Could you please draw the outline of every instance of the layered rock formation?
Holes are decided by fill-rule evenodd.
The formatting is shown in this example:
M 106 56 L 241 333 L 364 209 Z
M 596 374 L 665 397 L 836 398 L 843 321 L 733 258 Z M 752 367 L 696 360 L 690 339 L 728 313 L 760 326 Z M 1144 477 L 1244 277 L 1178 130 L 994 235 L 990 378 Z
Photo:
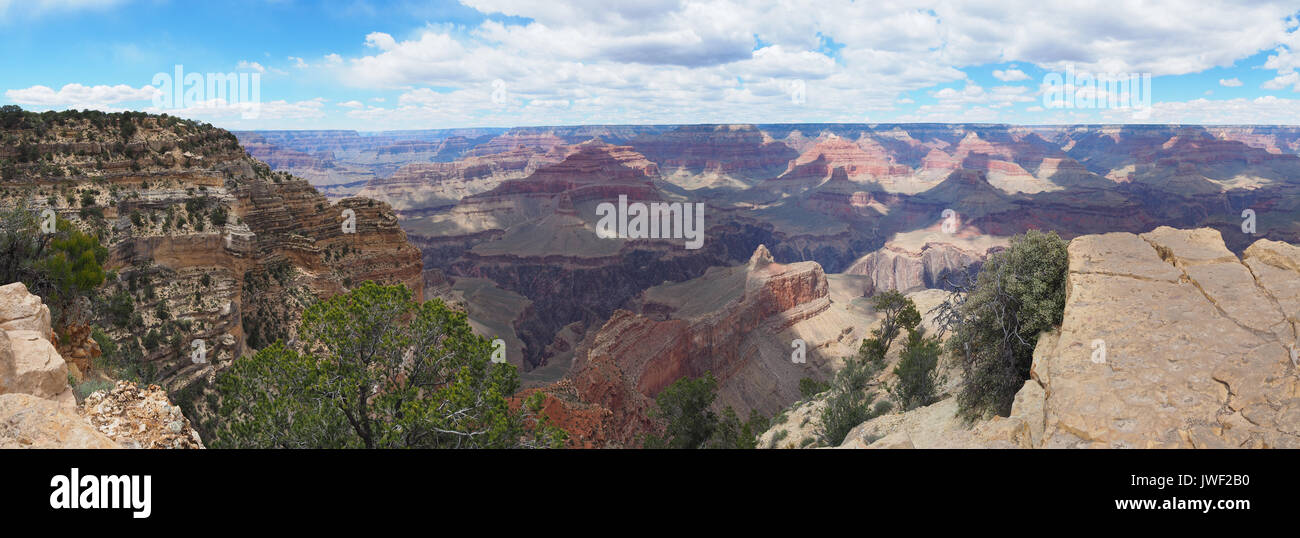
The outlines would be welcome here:
M 406 156 L 426 155 L 425 163 L 385 161 L 370 148 L 351 161 L 371 174 L 368 192 L 400 204 L 399 222 L 423 253 L 427 281 L 466 304 L 481 333 L 507 341 L 510 360 L 523 368 L 528 387 L 552 387 L 603 327 L 646 330 L 659 338 L 690 338 L 690 331 L 673 329 L 671 315 L 659 320 L 643 310 L 650 288 L 700 278 L 708 268 L 743 263 L 760 243 L 768 247 L 775 263 L 817 262 L 852 299 L 884 289 L 918 290 L 942 285 L 945 275 L 972 269 L 1010 237 L 1029 229 L 1054 230 L 1066 239 L 1107 232 L 1143 233 L 1163 225 L 1219 229 L 1229 252 L 1243 253 L 1258 236 L 1300 242 L 1300 129 L 1292 127 L 908 125 L 804 124 L 796 125 L 599 126 L 520 128 L 459 138 L 443 133 L 385 133 L 411 142 Z M 687 252 L 671 241 L 601 240 L 594 235 L 594 205 L 621 193 L 644 199 L 706 204 L 705 248 Z M 645 404 L 641 372 L 632 372 L 629 390 L 620 389 L 621 365 L 610 357 L 591 371 L 590 384 L 570 376 L 548 405 L 597 405 L 573 416 L 591 435 L 613 440 L 624 435 L 594 418 L 624 411 L 590 403 L 584 393 L 604 392 L 633 418 Z M 266 140 L 318 157 L 332 135 L 306 132 L 298 144 L 293 133 L 271 133 Z M 745 398 L 783 400 L 789 394 L 754 385 Z M 1258 215 L 1256 236 L 1239 233 L 1244 208 Z M 416 140 L 452 146 L 456 152 L 422 153 Z M 955 235 L 940 232 L 949 209 L 957 218 Z
M 119 302 L 118 313 L 87 321 L 107 332 L 122 353 L 137 355 L 156 380 L 175 391 L 205 380 L 249 348 L 259 348 L 278 338 L 289 340 L 301 310 L 314 299 L 331 296 L 365 280 L 405 283 L 420 297 L 424 285 L 419 253 L 408 241 L 391 209 L 375 200 L 351 198 L 332 203 L 305 181 L 275 171 L 248 156 L 231 134 L 208 126 L 164 116 L 110 116 L 67 113 L 41 128 L 21 123 L 4 134 L 20 147 L 35 145 L 50 155 L 46 162 L 21 164 L 0 186 L 0 206 L 40 212 L 47 209 L 97 237 L 110 251 L 105 267 L 117 276 L 96 292 Z M 77 326 L 69 328 L 68 354 L 84 349 L 81 366 L 95 353 Z M 201 342 L 204 356 L 195 358 L 196 342 Z M 5 145 L 0 154 L 16 149 Z
M 426 215 L 452 206 L 465 197 L 491 190 L 505 181 L 525 177 L 544 165 L 560 162 L 565 156 L 567 146 L 553 146 L 545 149 L 522 147 L 496 153 L 468 157 L 452 162 L 414 163 L 403 166 L 390 177 L 371 179 L 356 194 L 387 202 L 402 216 L 415 216 Z
M 951 399 L 909 413 L 878 418 L 855 429 L 845 441 L 845 447 L 1200 448 L 1294 448 L 1300 446 L 1300 364 L 1295 351 L 1300 303 L 1300 247 L 1261 238 L 1239 258 L 1227 249 L 1218 231 L 1206 229 L 1184 230 L 1162 227 L 1144 234 L 1112 233 L 1075 238 L 1069 245 L 1070 264 L 1064 320 L 1059 330 L 1042 334 L 1035 350 L 1030 378 L 1017 395 L 1010 417 L 1000 417 L 968 427 L 954 416 L 955 404 Z
M 567 408 L 585 411 L 585 417 L 603 417 L 598 427 L 580 427 L 579 435 L 595 433 L 590 442 L 635 443 L 642 435 L 654 431 L 648 413 L 656 394 L 677 379 L 711 374 L 718 380 L 717 407 L 730 406 L 744 417 L 752 409 L 769 416 L 799 396 L 798 379 L 823 377 L 835 367 L 839 358 L 853 353 L 864 317 L 850 298 L 839 294 L 816 263 L 777 264 L 765 247 L 760 246 L 745 265 L 713 268 L 697 279 L 650 288 L 639 297 L 633 311 L 617 310 L 603 326 L 582 341 L 566 379 L 547 391 L 560 401 L 578 403 Z M 806 362 L 798 363 L 791 358 L 798 340 Z
M 881 291 L 894 290 L 907 293 L 929 288 L 944 288 L 949 278 L 959 284 L 962 273 L 974 273 L 992 251 L 1005 247 L 1007 239 L 968 232 L 945 233 L 940 230 L 922 230 L 899 235 L 880 249 L 857 260 L 843 272 L 847 274 L 868 276 L 861 293 L 871 295 Z

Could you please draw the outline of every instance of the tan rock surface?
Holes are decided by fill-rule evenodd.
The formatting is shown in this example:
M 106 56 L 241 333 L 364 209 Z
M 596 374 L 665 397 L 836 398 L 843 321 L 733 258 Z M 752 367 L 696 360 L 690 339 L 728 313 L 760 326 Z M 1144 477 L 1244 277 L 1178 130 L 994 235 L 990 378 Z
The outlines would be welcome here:
M 121 447 L 107 436 L 101 433 L 74 412 L 51 401 L 30 394 L 0 394 L 0 449 L 27 448 L 37 448 L 104 449 Z
M 1286 260 L 1294 260 L 1294 249 L 1263 241 L 1248 249 L 1244 263 L 1227 250 L 1217 230 L 1178 230 L 1162 227 L 1144 235 L 1110 234 L 1077 238 L 1070 245 L 1071 266 L 1065 314 L 1059 337 L 1040 339 L 1032 374 L 1045 392 L 1043 438 L 1034 444 L 1046 447 L 1300 447 L 1300 409 L 1296 373 L 1289 351 L 1294 342 L 1293 314 L 1284 314 L 1282 305 L 1296 302 L 1300 275 Z M 1104 358 L 1098 353 L 1104 343 Z
M 1297 312 L 1300 308 L 1300 249 L 1285 243 L 1261 239 L 1247 248 L 1241 261 L 1227 249 L 1217 230 L 1184 230 L 1162 227 L 1145 234 L 1112 233 L 1079 237 L 1070 242 L 1066 308 L 1061 328 L 1040 335 L 1029 379 L 1016 396 L 1011 415 L 968 425 L 956 417 L 957 404 L 952 398 L 906 413 L 881 416 L 854 428 L 841 446 L 847 448 L 962 448 L 995 447 L 1050 448 L 1165 448 L 1300 447 L 1300 385 L 1295 355 Z
M 57 401 L 70 408 L 75 406 L 75 398 L 68 383 L 68 366 L 51 343 L 34 330 L 4 331 L 0 337 L 7 344 L 0 344 L 0 362 L 8 366 L 0 366 L 0 376 L 12 371 L 12 374 L 0 380 L 0 393 L 22 393 Z M 5 355 L 5 347 L 9 348 L 9 354 Z
M 51 323 L 51 315 L 48 307 L 44 305 L 40 297 L 29 293 L 25 285 L 21 281 L 0 286 L 0 330 L 10 331 L 17 330 L 25 330 L 36 331 L 48 339 L 52 336 Z

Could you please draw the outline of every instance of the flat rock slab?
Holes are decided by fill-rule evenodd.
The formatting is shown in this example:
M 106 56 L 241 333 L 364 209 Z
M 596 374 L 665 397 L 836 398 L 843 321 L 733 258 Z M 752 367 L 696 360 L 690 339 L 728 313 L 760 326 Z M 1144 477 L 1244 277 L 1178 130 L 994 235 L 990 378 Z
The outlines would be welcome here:
M 108 449 L 121 447 L 110 438 L 96 430 L 92 425 L 80 416 L 55 402 L 27 394 L 2 394 L 0 398 L 0 449 L 26 448 L 45 449 L 63 448 L 68 449 Z

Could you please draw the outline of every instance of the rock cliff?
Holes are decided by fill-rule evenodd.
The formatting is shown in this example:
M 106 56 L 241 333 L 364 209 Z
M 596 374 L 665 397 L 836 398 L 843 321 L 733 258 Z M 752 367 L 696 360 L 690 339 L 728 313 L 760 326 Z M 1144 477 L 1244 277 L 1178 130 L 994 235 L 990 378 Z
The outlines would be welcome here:
M 18 153 L 19 161 L 0 182 L 0 207 L 52 213 L 96 237 L 110 250 L 105 267 L 114 277 L 95 293 L 116 305 L 111 314 L 99 306 L 83 308 L 97 317 L 85 321 L 105 331 L 121 353 L 144 365 L 153 379 L 174 392 L 207 379 L 249 348 L 259 348 L 278 338 L 290 339 L 301 309 L 315 299 L 334 295 L 363 280 L 406 283 L 418 297 L 424 292 L 420 254 L 409 242 L 389 206 L 373 200 L 352 197 L 331 203 L 306 181 L 275 171 L 247 155 L 230 133 L 188 120 L 135 113 L 112 115 L 73 112 L 30 117 L 5 131 L 0 157 Z M 80 336 L 64 350 L 86 366 L 94 352 L 82 326 L 58 328 Z M 41 157 L 32 162 L 21 155 L 33 147 Z M 202 341 L 203 357 L 194 357 L 197 341 Z
M 1070 242 L 1067 299 L 1062 326 L 1041 336 L 1033 357 L 1031 377 L 1017 395 L 1010 417 L 998 417 L 968 427 L 955 417 L 955 402 L 951 399 L 901 415 L 888 415 L 863 424 L 846 437 L 844 447 L 1199 448 L 1300 448 L 1300 362 L 1295 351 L 1300 303 L 1300 247 L 1260 238 L 1240 258 L 1227 249 L 1219 232 L 1207 229 L 1180 230 L 1163 226 L 1144 234 L 1112 233 L 1079 237 Z
M 655 428 L 647 413 L 653 406 L 653 398 L 665 387 L 683 377 L 698 377 L 710 372 L 718 381 L 717 408 L 729 406 L 745 417 L 751 409 L 770 416 L 799 397 L 798 381 L 805 377 L 822 378 L 834 369 L 840 357 L 853 353 L 866 317 L 852 303 L 856 297 L 841 295 L 814 261 L 780 265 L 761 244 L 745 265 L 712 268 L 699 278 L 654 287 L 641 294 L 632 309 L 616 311 L 603 326 L 589 334 L 578 346 L 572 366 L 562 383 L 544 390 L 562 402 L 578 402 L 569 409 L 597 410 L 581 416 L 598 418 L 599 427 L 580 427 L 579 434 L 598 432 L 595 442 L 610 441 L 629 445 Z M 805 354 L 803 363 L 792 360 L 796 340 Z

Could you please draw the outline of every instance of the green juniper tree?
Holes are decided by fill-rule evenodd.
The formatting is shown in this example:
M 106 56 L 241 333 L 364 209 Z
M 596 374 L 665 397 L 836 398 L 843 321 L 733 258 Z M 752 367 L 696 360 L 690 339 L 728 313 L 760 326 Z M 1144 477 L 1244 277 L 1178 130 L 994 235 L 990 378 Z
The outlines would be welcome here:
M 748 420 L 741 421 L 734 409 L 729 406 L 723 409 L 720 415 L 711 409 L 716 399 L 717 380 L 708 372 L 698 378 L 681 378 L 661 391 L 656 397 L 656 407 L 651 414 L 665 423 L 662 435 L 649 435 L 642 444 L 647 448 L 699 449 L 752 449 L 757 447 L 757 439 L 767 428 L 768 420 L 752 409 Z
M 450 309 L 438 299 L 418 304 L 404 285 L 384 286 L 368 281 L 346 293 L 314 304 L 305 311 L 298 333 L 302 343 L 299 349 L 277 342 L 248 357 L 239 358 L 216 382 L 222 400 L 214 447 L 321 448 L 498 448 L 559 447 L 565 435 L 537 413 L 542 402 L 539 394 L 513 407 L 511 399 L 520 386 L 516 367 L 510 364 L 490 362 L 491 342 L 473 333 L 464 313 Z
M 963 366 L 963 384 L 957 402 L 963 415 L 970 420 L 993 414 L 1008 415 L 1016 393 L 1028 378 L 1034 348 L 1040 333 L 1059 325 L 1063 317 L 1068 260 L 1067 243 L 1055 233 L 1031 230 L 1012 238 L 1008 249 L 994 254 L 985 262 L 973 283 L 958 283 L 954 293 L 939 309 L 939 323 L 943 330 L 953 331 L 946 345 Z

